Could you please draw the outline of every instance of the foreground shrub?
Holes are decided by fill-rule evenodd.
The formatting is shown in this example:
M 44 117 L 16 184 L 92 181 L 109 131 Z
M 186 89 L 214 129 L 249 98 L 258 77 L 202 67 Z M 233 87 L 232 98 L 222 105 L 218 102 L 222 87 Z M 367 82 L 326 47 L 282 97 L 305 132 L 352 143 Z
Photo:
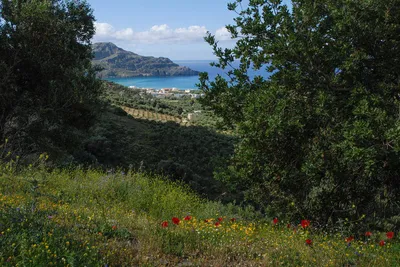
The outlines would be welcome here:
M 371 221 L 363 220 L 365 226 L 372 223 L 383 229 L 400 227 L 400 179 L 399 85 L 400 73 L 397 63 L 400 59 L 400 4 L 399 0 L 347 1 L 292 1 L 293 9 L 289 8 L 280 1 L 250 1 L 247 7 L 238 0 L 227 6 L 239 14 L 234 24 L 227 27 L 233 38 L 238 38 L 235 48 L 222 50 L 214 37 L 210 35 L 205 39 L 212 45 L 219 60 L 218 67 L 225 68 L 230 74 L 229 79 L 218 77 L 210 83 L 206 74 L 202 76 L 200 86 L 205 93 L 204 104 L 209 106 L 230 125 L 237 127 L 241 138 L 230 167 L 220 173 L 220 178 L 237 191 L 245 191 L 248 199 L 267 212 L 297 219 L 305 215 L 319 222 L 321 226 L 336 227 L 336 223 L 346 220 L 358 221 L 366 215 Z M 250 78 L 247 71 L 253 67 L 273 74 L 266 80 L 261 77 Z M 232 60 L 240 60 L 240 67 L 234 70 L 229 67 Z

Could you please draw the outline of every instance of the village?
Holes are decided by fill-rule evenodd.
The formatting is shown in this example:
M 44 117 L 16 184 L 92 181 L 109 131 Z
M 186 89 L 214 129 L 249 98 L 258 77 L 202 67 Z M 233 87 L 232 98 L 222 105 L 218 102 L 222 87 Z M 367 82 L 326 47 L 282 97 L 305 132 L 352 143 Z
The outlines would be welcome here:
M 176 98 L 189 97 L 193 99 L 197 99 L 203 96 L 205 95 L 201 93 L 196 93 L 199 91 L 192 89 L 181 90 L 177 88 L 164 88 L 160 89 L 148 88 L 142 88 L 134 86 L 129 86 L 130 89 L 139 90 L 142 92 L 149 94 L 157 98 Z

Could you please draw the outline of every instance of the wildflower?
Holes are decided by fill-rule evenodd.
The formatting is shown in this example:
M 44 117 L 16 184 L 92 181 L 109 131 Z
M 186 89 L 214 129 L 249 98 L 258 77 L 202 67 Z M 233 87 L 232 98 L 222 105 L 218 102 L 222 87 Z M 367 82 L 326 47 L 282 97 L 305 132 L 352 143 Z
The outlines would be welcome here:
M 310 225 L 310 221 L 308 220 L 302 220 L 301 223 L 301 225 L 304 229 Z
M 394 236 L 394 232 L 387 232 L 386 235 L 388 239 L 392 239 Z
M 382 239 L 379 243 L 379 246 L 383 247 L 385 245 L 385 241 L 383 240 Z
M 204 222 L 207 223 L 210 221 L 207 219 L 205 219 Z
M 117 228 L 116 224 L 115 226 L 114 224 L 112 227 L 112 230 L 116 230 Z
M 173 224 L 178 225 L 179 225 L 180 221 L 179 218 L 175 217 L 173 217 L 172 220 Z
M 236 218 L 231 218 L 230 220 L 231 222 L 235 222 L 236 220 Z
M 161 226 L 164 228 L 168 227 L 168 223 L 169 222 L 165 221 L 163 222 L 162 222 Z
M 186 221 L 188 221 L 192 219 L 192 216 L 187 216 L 183 219 Z
M 371 237 L 372 236 L 372 232 L 368 231 L 365 233 L 366 238 L 367 237 Z
M 217 227 L 221 226 L 220 225 L 220 222 L 216 222 L 215 225 Z
M 276 216 L 273 220 L 273 224 L 276 225 L 279 221 L 277 217 Z
M 348 243 L 354 240 L 354 236 L 350 236 L 345 239 L 347 243 L 348 241 Z
M 288 230 L 290 227 L 291 229 L 291 224 L 289 222 L 287 225 Z
M 218 219 L 219 222 L 222 222 L 223 220 L 222 216 L 221 218 L 220 216 Z
M 313 243 L 311 239 L 307 239 L 306 241 L 306 245 L 312 246 L 312 242 Z

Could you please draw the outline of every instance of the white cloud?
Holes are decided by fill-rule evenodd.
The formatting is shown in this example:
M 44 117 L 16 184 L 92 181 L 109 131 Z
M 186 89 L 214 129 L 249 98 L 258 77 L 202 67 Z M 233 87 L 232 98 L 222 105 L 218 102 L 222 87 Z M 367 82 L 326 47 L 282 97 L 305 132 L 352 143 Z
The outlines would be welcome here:
M 184 43 L 204 42 L 203 39 L 207 32 L 207 28 L 204 26 L 193 25 L 186 28 L 180 28 L 172 29 L 166 24 L 152 26 L 149 30 L 139 32 L 135 32 L 132 28 L 128 28 L 117 30 L 111 25 L 107 23 L 95 23 L 96 30 L 96 34 L 94 38 L 95 41 L 126 41 L 131 43 L 144 44 L 169 43 L 173 44 Z M 226 28 L 222 27 L 215 32 L 216 38 L 221 41 L 230 40 L 230 35 Z
M 135 32 L 132 28 L 128 28 L 120 30 L 116 30 L 113 26 L 107 23 L 95 23 L 96 30 L 96 34 L 94 38 L 96 41 L 115 40 L 128 41 L 132 41 L 138 43 L 157 43 L 159 42 L 176 43 L 195 42 L 202 41 L 207 31 L 206 27 L 202 26 L 190 26 L 186 28 L 182 28 L 172 29 L 166 24 L 160 25 L 155 25 L 146 31 L 139 32 Z
M 101 37 L 105 36 L 106 37 L 112 35 L 115 31 L 115 29 L 110 24 L 106 23 L 96 23 L 95 21 L 96 35 L 96 36 L 101 38 Z
M 134 38 L 135 36 L 135 34 L 133 30 L 134 29 L 128 28 L 121 30 L 114 33 L 115 38 L 119 40 L 129 40 Z
M 218 29 L 217 29 L 215 33 L 215 38 L 220 41 L 224 41 L 231 40 L 231 35 L 227 29 L 225 28 L 227 27 L 223 27 Z

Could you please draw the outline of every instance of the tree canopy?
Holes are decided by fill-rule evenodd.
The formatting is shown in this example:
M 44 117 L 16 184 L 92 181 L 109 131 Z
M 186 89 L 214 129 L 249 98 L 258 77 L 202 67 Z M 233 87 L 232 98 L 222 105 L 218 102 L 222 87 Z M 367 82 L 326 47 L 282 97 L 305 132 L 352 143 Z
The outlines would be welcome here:
M 65 151 L 72 151 L 79 142 L 79 130 L 87 128 L 90 124 L 92 116 L 91 106 L 95 103 L 100 91 L 100 83 L 96 78 L 90 62 L 92 57 L 91 40 L 94 34 L 94 17 L 90 8 L 85 1 L 43 0 L 0 0 L 0 137 L 9 139 L 10 150 L 21 155 L 45 151 L 56 155 Z
M 218 174 L 220 178 L 233 186 L 233 190 L 245 191 L 246 198 L 269 213 L 294 219 L 306 216 L 325 225 L 330 225 L 346 218 L 354 221 L 375 222 L 382 227 L 398 227 L 400 223 L 399 211 L 400 191 L 400 68 L 400 1 L 396 0 L 337 0 L 317 1 L 303 0 L 293 1 L 291 10 L 279 0 L 236 0 L 227 7 L 238 15 L 233 24 L 226 27 L 237 44 L 231 49 L 222 49 L 215 37 L 210 34 L 205 38 L 220 61 L 215 66 L 228 70 L 229 78 L 218 77 L 210 82 L 206 74 L 201 75 L 200 88 L 206 93 L 203 103 L 209 106 L 230 125 L 236 127 L 241 138 L 230 167 Z M 250 78 L 247 71 L 252 67 L 272 73 L 268 80 L 261 77 Z M 229 69 L 230 63 L 235 60 L 241 61 L 239 69 Z

